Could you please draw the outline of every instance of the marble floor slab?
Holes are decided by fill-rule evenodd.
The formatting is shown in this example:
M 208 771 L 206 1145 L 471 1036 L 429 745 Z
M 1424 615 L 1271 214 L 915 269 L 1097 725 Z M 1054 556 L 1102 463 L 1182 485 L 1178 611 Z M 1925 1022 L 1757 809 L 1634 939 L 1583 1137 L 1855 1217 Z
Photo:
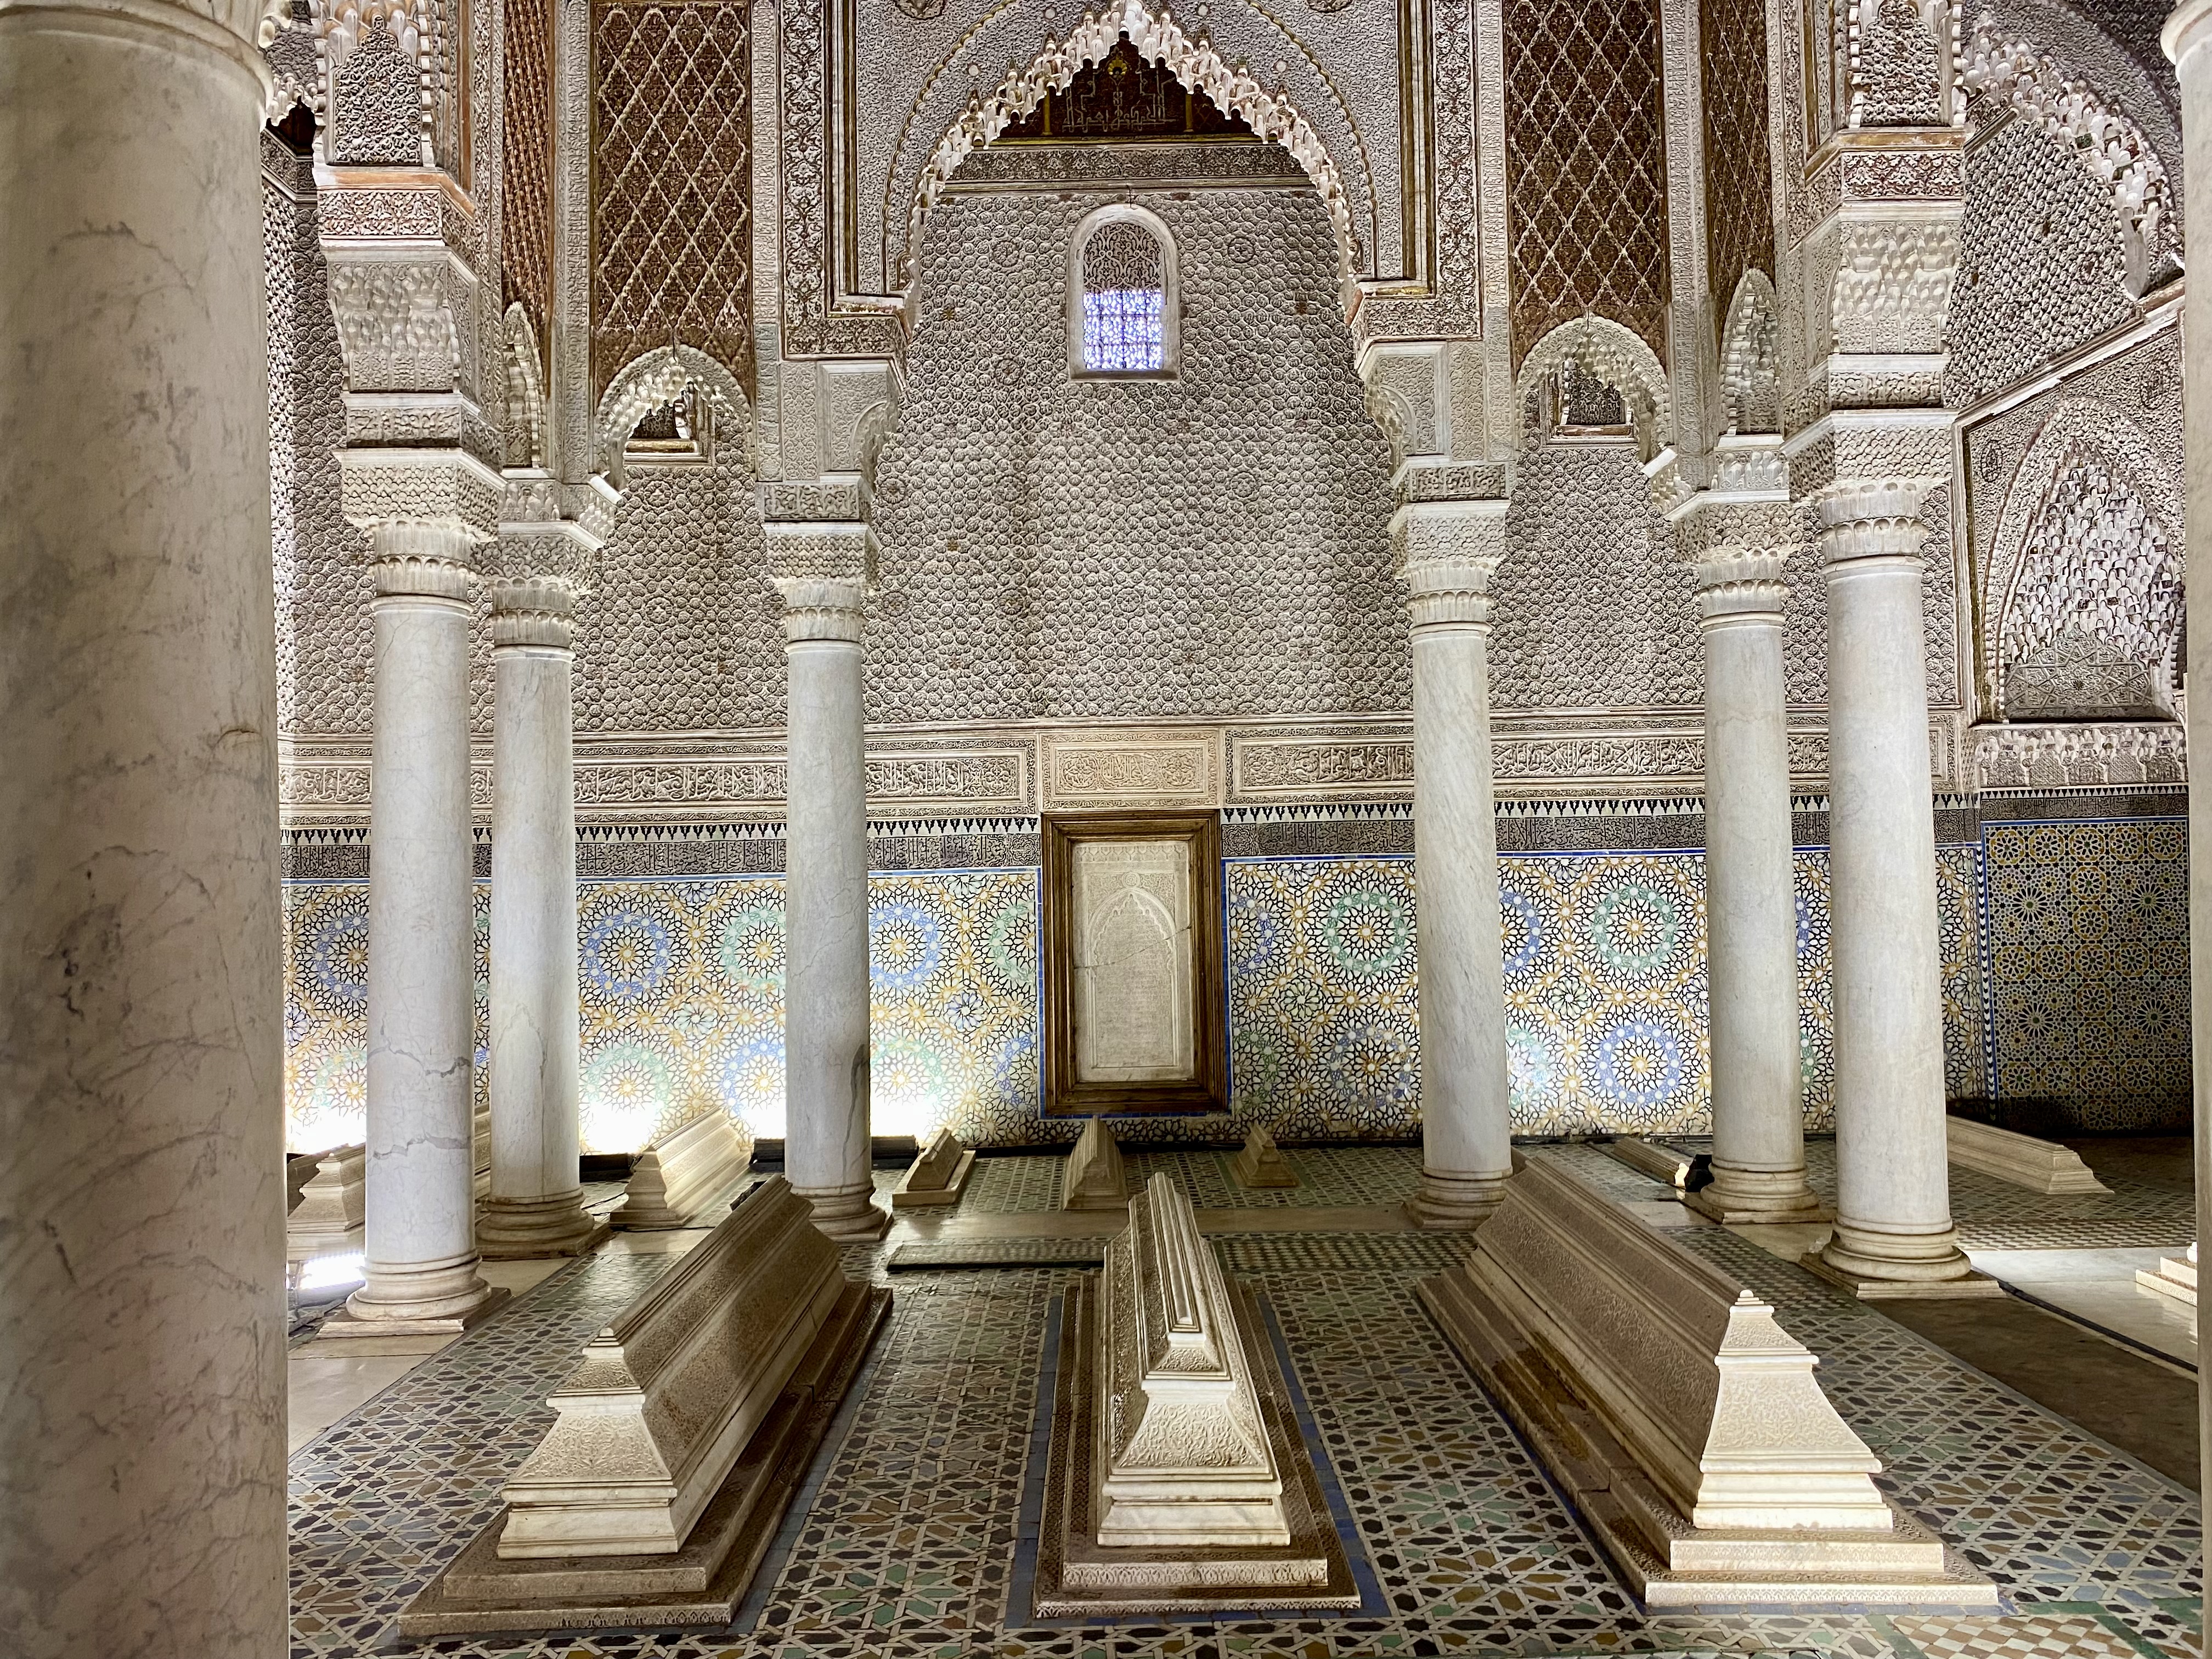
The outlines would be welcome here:
M 975 1655 L 1060 1659 L 1375 1659 L 1419 1655 L 1813 1654 L 1822 1659 L 2037 1659 L 2047 1653 L 2194 1653 L 2202 1570 L 2193 1496 L 1750 1240 L 1650 1194 L 1617 1194 L 1777 1304 L 1786 1328 L 1814 1346 L 1837 1407 L 1885 1461 L 1884 1491 L 1990 1571 L 2008 1599 L 2004 1618 L 1970 1621 L 1843 1612 L 1654 1618 L 1643 1614 L 1413 1298 L 1417 1281 L 1458 1259 L 1465 1239 L 1405 1231 L 1311 1230 L 1328 1206 L 1216 1206 L 1248 1215 L 1306 1211 L 1308 1231 L 1213 1230 L 1223 1265 L 1267 1297 L 1384 1596 L 1373 1617 L 1021 1629 L 1005 1626 L 1036 1405 L 1045 1309 L 1073 1271 L 1063 1265 L 885 1273 L 891 1239 L 843 1251 L 848 1270 L 893 1285 L 894 1315 L 755 1598 L 732 1630 L 440 1642 L 434 1650 L 465 1659 L 966 1659 Z M 550 1421 L 542 1401 L 591 1334 L 667 1267 L 671 1235 L 635 1235 L 552 1274 L 483 1326 L 429 1355 L 388 1357 L 406 1366 L 293 1457 L 294 1659 L 385 1655 L 395 1611 L 495 1509 L 497 1487 Z M 1070 1218 L 1028 1210 L 1001 1218 L 1042 1241 Z M 319 1378 L 328 1403 L 344 1380 Z
M 1969 1252 L 1977 1267 L 2034 1298 L 2104 1331 L 2124 1338 L 2193 1370 L 2197 1362 L 2196 1309 L 2171 1297 L 2142 1288 L 2135 1279 L 2137 1270 L 2155 1271 L 2161 1258 L 2173 1254 L 2172 1250 L 2152 1248 L 2087 1249 L 1976 1249 Z

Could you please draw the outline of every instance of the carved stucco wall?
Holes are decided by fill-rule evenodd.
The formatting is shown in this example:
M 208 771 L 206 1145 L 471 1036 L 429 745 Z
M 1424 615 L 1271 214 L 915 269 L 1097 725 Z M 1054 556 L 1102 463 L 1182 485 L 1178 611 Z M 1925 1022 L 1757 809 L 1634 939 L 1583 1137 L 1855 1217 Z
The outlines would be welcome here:
M 2121 238 L 2109 188 L 2084 164 L 2029 121 L 2005 118 L 1969 150 L 1960 265 L 1947 325 L 1950 357 L 1945 380 L 1946 402 L 1961 408 L 2005 389 L 2075 348 L 2135 319 L 2136 309 L 2126 293 Z
M 339 514 L 339 473 L 335 453 L 343 434 L 342 357 L 327 291 L 327 270 L 318 237 L 313 180 L 309 169 L 264 137 L 264 153 L 289 191 L 265 173 L 263 180 L 264 260 L 269 310 L 272 544 L 278 636 L 278 716 L 280 731 L 368 734 L 369 728 L 369 653 L 365 538 Z
M 784 716 L 785 671 L 781 604 L 765 579 L 762 535 L 753 481 L 734 447 L 723 446 L 712 465 L 635 466 L 590 587 L 580 602 L 576 675 L 576 725 L 583 732 L 781 726 Z
M 882 588 L 867 632 L 869 718 L 889 721 L 1390 711 L 1408 706 L 1404 601 L 1390 574 L 1389 452 L 1364 409 L 1348 334 L 1334 301 L 1334 238 L 1316 194 L 1303 185 L 1143 194 L 1176 237 L 1182 305 L 1182 376 L 1177 382 L 1070 382 L 1066 352 L 1066 251 L 1078 222 L 1112 196 L 1103 191 L 952 193 L 930 217 L 904 413 L 878 465 Z
M 1999 647 L 2005 593 L 2023 549 L 2000 535 L 2024 465 L 2037 453 L 2038 441 L 2062 414 L 2069 426 L 2092 437 L 2099 455 L 2109 457 L 2128 488 L 2168 536 L 2175 535 L 2184 519 L 2179 481 L 2184 476 L 2179 330 L 2168 326 L 2128 349 L 2094 364 L 2041 394 L 1966 428 L 1965 441 L 1969 509 L 1966 522 L 1974 599 L 1979 672 L 1984 700 L 1992 700 L 2003 665 Z M 2040 490 L 2045 479 L 2024 481 L 2028 494 Z M 2097 586 L 2097 573 L 2087 573 L 2085 593 Z

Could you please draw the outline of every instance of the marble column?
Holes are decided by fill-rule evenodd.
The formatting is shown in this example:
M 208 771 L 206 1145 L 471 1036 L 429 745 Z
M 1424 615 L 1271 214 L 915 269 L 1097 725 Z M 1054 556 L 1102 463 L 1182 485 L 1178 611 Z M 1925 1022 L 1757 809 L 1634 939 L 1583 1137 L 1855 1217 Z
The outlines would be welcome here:
M 1924 478 L 1839 482 L 1816 497 L 1827 590 L 1832 940 L 1836 1030 L 1834 1094 L 1838 1139 L 1838 1218 L 1819 1261 L 1850 1280 L 1911 1285 L 1967 1279 L 1972 1268 L 1960 1247 L 1949 1212 L 1942 1018 L 1923 592 L 1924 526 L 1917 515 L 1930 485 Z
M 258 7 L 119 0 L 100 5 L 0 3 L 0 1650 L 15 1659 L 96 1659 L 167 1653 L 270 1658 L 285 1651 L 283 1206 L 274 641 L 258 143 L 266 73 L 255 46 Z
M 2196 616 L 2212 617 L 2212 285 L 2195 284 L 2188 294 L 2183 327 L 2187 360 L 2184 384 L 2188 497 L 2186 602 Z M 2186 224 L 2212 224 L 2212 0 L 2188 0 L 2171 14 L 2163 33 L 2164 50 L 2175 64 L 2181 95 Z M 2191 767 L 2190 904 L 2193 1041 L 2200 1057 L 2212 1053 L 2212 792 L 2197 790 L 2198 767 Z M 2212 1063 L 2199 1062 L 2194 1070 L 2195 1185 L 2199 1241 L 2212 1232 Z M 2199 1367 L 2200 1491 L 2212 1493 L 2212 1368 Z M 2187 710 L 2189 751 L 2197 757 L 2212 754 L 2212 695 L 2191 697 Z M 2212 687 L 2212 628 L 2198 628 L 2188 640 L 2188 684 Z
M 1705 868 L 1714 1147 L 1711 1184 L 1688 1197 L 1691 1206 L 1727 1222 L 1796 1222 L 1824 1218 L 1823 1206 L 1805 1184 L 1792 830 L 1784 660 L 1784 553 L 1723 545 L 1694 564 L 1705 657 Z
M 1503 556 L 1504 501 L 1408 502 L 1393 518 L 1401 576 L 1410 589 L 1416 898 L 1424 1167 L 1419 1192 L 1405 1206 L 1409 1218 L 1425 1229 L 1464 1230 L 1478 1226 L 1497 1206 L 1511 1170 L 1498 866 L 1496 849 L 1487 664 L 1492 603 L 1486 588 Z
M 785 1017 L 787 1173 L 794 1188 L 812 1205 L 816 1224 L 835 1239 L 876 1239 L 890 1227 L 890 1215 L 873 1203 L 871 1148 L 867 851 L 860 642 L 866 580 L 859 576 L 786 578 L 776 580 L 785 605 L 788 678 Z
M 482 1280 L 474 1233 L 472 1117 L 473 1032 L 469 646 L 472 576 L 466 532 L 447 525 L 396 520 L 372 530 L 374 648 L 368 989 L 368 1101 L 364 1285 L 348 1300 L 347 1318 L 326 1321 L 324 1338 L 462 1330 L 507 1297 Z
M 492 1167 L 489 1192 L 476 1222 L 477 1243 L 487 1258 L 581 1254 L 606 1234 L 607 1224 L 585 1211 L 580 1182 L 579 1060 L 580 1039 L 573 726 L 574 595 L 568 582 L 558 577 L 527 577 L 495 584 L 491 623 L 495 703 L 489 1047 Z

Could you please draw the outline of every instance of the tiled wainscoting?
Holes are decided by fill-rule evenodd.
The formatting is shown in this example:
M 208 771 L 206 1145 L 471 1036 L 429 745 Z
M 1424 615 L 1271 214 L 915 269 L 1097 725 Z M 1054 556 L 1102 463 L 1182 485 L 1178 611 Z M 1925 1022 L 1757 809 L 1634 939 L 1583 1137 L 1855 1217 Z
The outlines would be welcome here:
M 1938 867 L 1948 1083 L 1954 1097 L 2062 1101 L 2088 1127 L 2161 1127 L 2184 1109 L 2188 1087 L 2185 830 L 2169 797 L 2008 800 L 2005 817 L 1952 807 L 1939 815 Z M 1694 1134 L 1711 1127 L 1701 821 L 1648 814 L 1583 817 L 1550 839 L 1575 844 L 1546 849 L 1525 822 L 1501 861 L 1515 1127 L 1527 1134 L 1601 1129 Z M 1410 824 L 1368 817 L 1286 826 L 1315 834 L 1232 836 L 1224 875 L 1233 1114 L 1297 1139 L 1404 1136 L 1418 1127 L 1419 1054 Z M 781 1134 L 782 882 L 753 839 L 726 870 L 587 876 L 580 894 L 584 1133 L 587 1150 L 620 1152 L 724 1103 L 764 1136 Z M 946 1121 L 968 1141 L 1005 1146 L 1069 1139 L 1073 1126 L 1039 1122 L 1038 873 L 1011 860 L 1002 867 L 884 869 L 871 879 L 877 1131 L 921 1134 Z M 361 1138 L 364 1075 L 367 889 L 358 872 L 286 886 L 287 1085 L 293 1146 L 305 1151 Z M 1832 1049 L 1828 881 L 1824 813 L 1801 816 L 1796 872 L 1802 1045 L 1808 1126 L 1828 1127 Z M 1012 835 L 939 838 L 937 856 L 1027 851 Z M 1148 1122 L 1147 1135 L 1219 1136 L 1226 1129 L 1186 1120 Z M 478 886 L 480 1035 L 489 901 Z M 922 838 L 892 841 L 904 863 Z

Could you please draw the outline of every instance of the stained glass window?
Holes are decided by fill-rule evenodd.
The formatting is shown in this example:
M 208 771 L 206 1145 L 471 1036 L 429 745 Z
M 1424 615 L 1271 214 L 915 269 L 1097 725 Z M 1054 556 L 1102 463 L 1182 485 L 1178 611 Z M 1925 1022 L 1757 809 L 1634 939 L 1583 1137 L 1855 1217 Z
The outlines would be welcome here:
M 1165 368 L 1164 258 L 1160 243 L 1146 228 L 1133 222 L 1117 222 L 1101 225 L 1083 246 L 1083 365 L 1091 373 L 1158 374 Z

